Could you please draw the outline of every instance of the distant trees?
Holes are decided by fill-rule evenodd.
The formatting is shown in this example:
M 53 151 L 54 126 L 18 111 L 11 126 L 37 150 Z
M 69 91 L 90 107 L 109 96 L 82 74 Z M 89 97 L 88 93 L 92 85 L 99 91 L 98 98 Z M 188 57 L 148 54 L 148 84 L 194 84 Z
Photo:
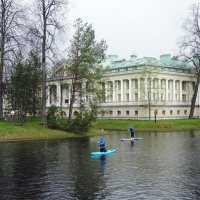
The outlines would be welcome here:
M 15 0 L 0 0 L 0 88 L 0 120 L 3 116 L 3 101 L 5 86 L 4 82 L 5 74 L 8 70 L 7 66 L 11 66 L 10 74 L 6 77 L 8 80 L 7 95 L 11 108 L 16 109 L 25 114 L 29 112 L 35 115 L 38 110 L 38 106 L 41 105 L 41 123 L 45 125 L 47 121 L 46 108 L 46 101 L 47 97 L 46 88 L 47 64 L 53 61 L 57 54 L 56 40 L 58 33 L 63 33 L 63 27 L 62 22 L 64 22 L 63 17 L 66 11 L 67 0 L 34 0 L 30 10 L 32 14 L 27 15 L 21 5 L 17 5 Z M 68 63 L 66 70 L 70 78 L 72 87 L 69 87 L 71 96 L 69 108 L 69 123 L 72 118 L 73 106 L 75 101 L 79 98 L 80 114 L 92 118 L 97 115 L 97 105 L 101 99 L 101 87 L 100 87 L 104 72 L 104 69 L 99 65 L 104 56 L 105 51 L 107 48 L 106 42 L 102 39 L 99 43 L 95 39 L 95 33 L 91 25 L 87 23 L 83 23 L 82 19 L 77 19 L 75 23 L 75 33 L 71 42 L 68 53 Z M 39 94 L 39 83 L 41 87 L 41 99 L 38 98 Z M 26 53 L 33 49 L 29 55 Z M 26 18 L 26 23 L 22 20 Z M 62 101 L 61 103 L 61 111 L 62 109 Z M 16 52 L 22 52 L 19 54 Z M 22 44 L 24 45 L 22 49 Z
M 0 119 L 2 119 L 3 115 L 3 99 L 5 92 L 5 78 L 6 74 L 8 71 L 8 67 L 13 60 L 13 56 L 18 49 L 21 44 L 22 33 L 21 31 L 23 30 L 24 26 L 23 24 L 24 20 L 24 12 L 23 8 L 16 3 L 16 0 L 1 0 L 0 3 Z
M 195 73 L 195 80 L 196 78 L 193 96 L 191 100 L 191 106 L 190 110 L 189 119 L 193 118 L 194 111 L 199 87 L 200 79 L 200 3 L 198 3 L 191 6 L 191 14 L 185 22 L 183 27 L 185 31 L 185 35 L 179 42 L 179 49 L 180 49 L 179 53 L 179 57 L 188 63 L 190 63 L 193 65 Z
M 40 97 L 41 89 L 40 91 L 41 79 L 41 64 L 39 59 L 33 51 L 29 53 L 29 58 L 25 60 L 20 52 L 16 58 L 13 67 L 13 71 L 10 78 L 8 85 L 7 98 L 9 105 L 10 108 L 18 111 L 20 116 L 21 124 L 23 124 L 27 113 L 32 113 L 30 114 L 36 115 L 38 112 L 40 108 L 41 103 L 40 105 L 41 100 Z
M 67 71 L 70 77 L 71 81 L 71 96 L 69 106 L 69 110 L 68 123 L 72 119 L 72 115 L 73 107 L 75 100 L 79 99 L 80 110 L 80 114 L 88 116 L 93 113 L 95 115 L 96 106 L 101 97 L 100 93 L 101 95 L 99 84 L 102 80 L 104 72 L 103 68 L 99 64 L 104 57 L 105 51 L 107 48 L 106 42 L 102 39 L 99 43 L 95 39 L 95 32 L 93 29 L 91 24 L 85 23 L 79 18 L 75 22 L 74 26 L 75 28 L 75 32 L 71 41 L 71 44 L 69 48 L 68 58 L 68 62 Z M 92 101 L 91 98 L 86 99 L 87 97 L 91 97 L 92 93 Z M 86 106 L 87 102 L 90 105 Z

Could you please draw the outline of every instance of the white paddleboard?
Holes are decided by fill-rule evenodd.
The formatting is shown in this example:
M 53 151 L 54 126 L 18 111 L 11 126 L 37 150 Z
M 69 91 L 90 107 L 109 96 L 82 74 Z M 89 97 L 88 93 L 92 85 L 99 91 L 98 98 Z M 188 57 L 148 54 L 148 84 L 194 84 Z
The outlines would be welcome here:
M 143 140 L 143 138 L 130 138 L 128 139 L 121 139 L 121 141 L 130 141 L 139 140 Z

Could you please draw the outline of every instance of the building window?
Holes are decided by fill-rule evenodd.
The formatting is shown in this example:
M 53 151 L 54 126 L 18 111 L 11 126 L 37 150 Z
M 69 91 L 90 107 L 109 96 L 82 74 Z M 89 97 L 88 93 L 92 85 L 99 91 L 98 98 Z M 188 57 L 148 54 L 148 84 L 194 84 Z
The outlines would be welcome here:
M 109 97 L 109 102 L 113 102 L 113 95 L 111 93 Z
M 118 102 L 121 102 L 121 94 L 118 94 Z
M 173 110 L 170 110 L 170 115 L 173 115 Z
M 55 103 L 57 100 L 57 89 L 56 85 L 52 85 L 51 87 L 50 85 L 50 103 Z
M 135 80 L 135 89 L 138 89 L 138 80 Z
M 163 80 L 161 80 L 161 89 L 162 89 L 166 88 L 164 87 L 165 83 L 165 81 Z
M 171 89 L 171 83 L 170 85 L 171 81 L 168 81 L 168 89 Z
M 126 100 L 128 103 L 129 99 L 129 94 L 126 94 Z
M 187 110 L 184 110 L 184 114 L 187 115 Z
M 161 101 L 164 101 L 164 96 L 162 92 L 161 95 Z
M 126 115 L 129 116 L 130 112 L 129 114 L 129 111 L 126 111 Z
M 153 98 L 154 102 L 156 99 L 156 95 L 157 94 L 153 93 Z
M 138 116 L 138 111 L 136 109 L 135 114 L 135 116 Z
M 186 95 L 184 95 L 186 94 L 182 95 L 182 101 L 185 102 L 186 102 Z
M 186 81 L 182 82 L 182 90 L 186 91 L 186 82 L 184 82 Z
M 102 116 L 106 115 L 105 114 L 105 111 L 101 111 Z
M 110 115 L 113 115 L 113 111 L 110 111 Z
M 126 80 L 126 88 L 128 91 L 129 87 L 129 80 Z
M 177 115 L 180 115 L 180 110 L 177 110 Z
M 135 93 L 135 101 L 138 101 L 138 93 Z
M 162 113 L 162 115 L 165 115 L 165 110 L 163 110 Z
M 118 116 L 122 115 L 121 114 L 121 111 L 117 111 Z
M 156 80 L 154 78 L 153 83 L 153 89 L 157 88 L 156 87 Z
M 118 81 L 118 90 L 121 90 L 121 81 Z

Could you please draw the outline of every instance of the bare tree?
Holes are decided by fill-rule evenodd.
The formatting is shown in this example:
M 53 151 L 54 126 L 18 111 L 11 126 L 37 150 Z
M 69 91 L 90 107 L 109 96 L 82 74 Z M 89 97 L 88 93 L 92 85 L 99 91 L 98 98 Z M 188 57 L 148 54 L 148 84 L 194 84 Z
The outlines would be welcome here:
M 192 64 L 194 69 L 196 79 L 195 84 L 193 96 L 191 100 L 191 106 L 190 110 L 189 119 L 193 118 L 194 111 L 196 102 L 200 80 L 200 23 L 200 3 L 198 3 L 191 6 L 191 13 L 187 20 L 185 22 L 183 26 L 184 29 L 186 33 L 184 37 L 180 40 L 178 45 L 179 45 L 180 52 L 179 53 L 179 57 L 188 63 Z
M 24 15 L 24 9 L 18 4 L 17 4 L 16 0 L 1 0 L 0 3 L 0 119 L 2 119 L 3 115 L 3 99 L 5 87 L 4 81 L 5 75 L 6 77 L 5 72 L 9 70 L 8 69 L 9 64 L 12 60 L 13 56 L 22 43 L 21 44 L 22 34 L 21 30 L 22 31 L 24 27 L 23 23 Z
M 158 83 L 156 83 L 154 79 L 158 79 L 158 70 L 160 69 L 154 70 L 154 68 L 150 66 L 146 66 L 140 73 L 141 78 L 145 81 L 142 83 L 141 84 L 140 88 L 142 92 L 141 95 L 141 101 L 144 101 L 148 109 L 148 117 L 150 121 L 151 119 L 151 114 L 152 106 L 157 104 L 158 100 Z M 154 95 L 154 96 L 151 95 L 155 94 Z
M 42 124 L 46 124 L 46 95 L 47 97 L 46 90 L 46 79 L 47 65 L 47 61 L 48 59 L 52 61 L 56 54 L 56 35 L 63 30 L 63 26 L 61 24 L 61 20 L 63 16 L 65 9 L 67 4 L 67 0 L 36 0 L 34 8 L 35 8 L 34 12 L 34 16 L 35 24 L 33 22 L 30 29 L 30 34 L 31 34 L 38 38 L 40 42 L 39 43 L 41 48 L 42 72 L 42 105 L 41 122 Z

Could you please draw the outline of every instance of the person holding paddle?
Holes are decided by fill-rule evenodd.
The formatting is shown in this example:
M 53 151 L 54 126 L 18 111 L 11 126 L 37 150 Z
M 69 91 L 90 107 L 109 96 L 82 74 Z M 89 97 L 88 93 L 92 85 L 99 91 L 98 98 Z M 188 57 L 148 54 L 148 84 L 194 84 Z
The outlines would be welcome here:
M 104 137 L 101 137 L 98 144 L 99 146 L 99 151 L 102 152 L 106 152 L 105 143 L 105 142 L 103 138 Z
M 130 132 L 131 136 L 131 138 L 134 138 L 135 134 L 135 130 L 133 126 L 131 125 L 129 125 L 128 130 Z

